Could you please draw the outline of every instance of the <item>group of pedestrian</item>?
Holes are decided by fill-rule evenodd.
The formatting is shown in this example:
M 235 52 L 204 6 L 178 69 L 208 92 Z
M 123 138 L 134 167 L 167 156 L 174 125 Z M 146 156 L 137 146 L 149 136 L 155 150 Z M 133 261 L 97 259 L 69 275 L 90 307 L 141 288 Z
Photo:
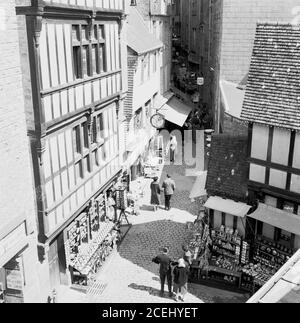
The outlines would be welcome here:
M 171 199 L 175 192 L 176 186 L 174 181 L 171 177 L 171 175 L 167 174 L 167 179 L 163 182 L 162 186 L 160 186 L 158 177 L 155 177 L 152 182 L 150 187 L 151 189 L 151 199 L 150 203 L 154 206 L 154 211 L 157 211 L 160 204 L 160 196 L 162 192 L 163 191 L 164 191 L 165 201 L 165 210 L 170 211 L 171 209 Z
M 175 302 L 180 300 L 184 302 L 188 289 L 188 285 L 189 271 L 191 263 L 191 254 L 187 246 L 183 246 L 183 257 L 177 261 L 173 261 L 169 256 L 169 248 L 167 247 L 162 248 L 162 251 L 159 255 L 152 259 L 153 262 L 160 265 L 159 271 L 160 277 L 161 287 L 160 296 L 164 298 L 164 290 L 166 279 L 168 285 L 169 297 L 173 297 L 175 293 Z M 171 290 L 173 286 L 173 291 Z

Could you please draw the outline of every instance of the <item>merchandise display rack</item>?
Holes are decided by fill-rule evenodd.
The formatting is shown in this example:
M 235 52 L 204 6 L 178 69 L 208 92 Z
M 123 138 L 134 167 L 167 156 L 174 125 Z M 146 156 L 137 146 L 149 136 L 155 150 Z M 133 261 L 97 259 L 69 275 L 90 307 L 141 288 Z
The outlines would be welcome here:
M 97 274 L 109 255 L 117 248 L 118 232 L 115 224 L 111 222 L 106 223 L 100 223 L 100 231 L 96 238 L 89 243 L 82 246 L 76 258 L 69 264 L 72 268 L 73 282 L 74 285 L 88 286 L 94 282 L 95 276 Z
M 254 242 L 253 247 L 253 263 L 248 262 L 242 269 L 242 288 L 250 291 L 254 293 L 268 281 L 288 260 L 294 253 L 294 250 L 275 242 L 270 239 L 263 236 L 257 236 Z

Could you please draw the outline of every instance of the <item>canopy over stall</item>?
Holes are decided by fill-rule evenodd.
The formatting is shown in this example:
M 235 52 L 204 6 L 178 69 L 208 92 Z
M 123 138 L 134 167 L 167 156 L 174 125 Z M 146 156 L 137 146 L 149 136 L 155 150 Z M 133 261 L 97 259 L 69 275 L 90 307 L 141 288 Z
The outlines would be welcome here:
M 259 203 L 257 210 L 248 216 L 252 218 L 271 225 L 278 228 L 297 235 L 300 235 L 300 217 L 292 213 L 275 208 L 276 207 L 269 206 L 263 203 Z
M 204 206 L 207 208 L 233 215 L 239 217 L 244 218 L 249 211 L 251 207 L 251 206 L 241 202 L 236 202 L 232 200 L 228 199 L 224 199 L 220 197 L 215 196 L 211 196 L 207 201 Z
M 193 108 L 187 105 L 175 97 L 172 97 L 170 101 L 163 106 L 158 112 L 164 116 L 166 120 L 175 124 L 181 127 L 183 126 L 189 115 L 192 112 Z

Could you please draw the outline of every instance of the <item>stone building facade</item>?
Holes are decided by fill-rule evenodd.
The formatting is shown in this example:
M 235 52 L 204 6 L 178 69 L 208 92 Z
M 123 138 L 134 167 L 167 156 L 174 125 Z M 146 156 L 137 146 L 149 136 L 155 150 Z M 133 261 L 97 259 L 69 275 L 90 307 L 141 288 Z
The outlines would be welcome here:
M 39 267 L 37 252 L 36 207 L 35 202 L 35 192 L 32 177 L 32 164 L 30 156 L 30 150 L 25 117 L 24 104 L 24 96 L 25 92 L 23 86 L 17 17 L 15 10 L 15 1 L 2 1 L 0 8 L 0 50 L 1 54 L 0 63 L 0 164 L 0 253 L 0 302 L 38 302 L 40 298 Z

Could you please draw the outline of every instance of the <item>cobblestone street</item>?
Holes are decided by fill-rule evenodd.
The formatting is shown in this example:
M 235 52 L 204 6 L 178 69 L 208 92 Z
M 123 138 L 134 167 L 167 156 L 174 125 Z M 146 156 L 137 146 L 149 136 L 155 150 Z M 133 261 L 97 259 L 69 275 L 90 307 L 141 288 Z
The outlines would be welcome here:
M 182 166 L 166 166 L 162 172 L 161 181 L 165 178 L 166 173 L 171 174 L 177 185 L 177 190 L 172 202 L 173 209 L 167 213 L 162 207 L 158 212 L 154 213 L 148 206 L 150 198 L 149 193 L 149 185 L 152 180 L 146 180 L 146 193 L 143 201 L 144 203 L 142 214 L 136 217 L 130 219 L 133 225 L 123 242 L 118 252 L 113 258 L 111 262 L 99 276 L 99 284 L 106 286 L 102 294 L 94 299 L 95 302 L 108 303 L 175 303 L 174 300 L 166 296 L 163 298 L 159 297 L 160 285 L 158 270 L 158 265 L 151 262 L 152 258 L 156 255 L 160 247 L 166 245 L 170 247 L 170 255 L 173 259 L 177 259 L 182 256 L 181 245 L 189 240 L 189 233 L 187 229 L 187 222 L 194 221 L 198 207 L 196 202 L 192 203 L 189 199 L 189 194 L 194 182 L 195 178 L 185 176 L 185 168 Z M 189 289 L 189 293 L 186 298 L 186 303 L 219 302 L 246 302 L 246 296 L 209 287 L 190 284 Z M 167 291 L 167 285 L 164 290 Z
M 142 208 L 140 216 L 131 216 L 129 219 L 133 226 L 128 232 L 119 249 L 99 273 L 94 290 L 86 296 L 70 290 L 65 291 L 64 297 L 68 302 L 123 303 L 176 303 L 173 299 L 167 297 L 167 285 L 165 289 L 165 298 L 159 297 L 160 285 L 158 272 L 159 267 L 150 260 L 158 254 L 160 246 L 170 246 L 170 255 L 174 260 L 182 256 L 181 245 L 189 241 L 189 232 L 187 228 L 187 222 L 193 222 L 198 212 L 199 206 L 197 200 L 192 203 L 188 196 L 197 177 L 186 176 L 186 166 L 164 166 L 161 175 L 161 183 L 169 173 L 175 181 L 177 188 L 171 203 L 172 208 L 170 212 L 165 211 L 163 207 L 164 199 L 161 197 L 161 207 L 155 214 L 149 204 L 150 198 L 150 187 L 151 179 L 141 179 L 145 194 L 141 202 Z M 247 295 L 240 294 L 200 285 L 190 284 L 188 294 L 186 298 L 186 303 L 212 303 L 216 302 L 237 303 L 247 302 Z

